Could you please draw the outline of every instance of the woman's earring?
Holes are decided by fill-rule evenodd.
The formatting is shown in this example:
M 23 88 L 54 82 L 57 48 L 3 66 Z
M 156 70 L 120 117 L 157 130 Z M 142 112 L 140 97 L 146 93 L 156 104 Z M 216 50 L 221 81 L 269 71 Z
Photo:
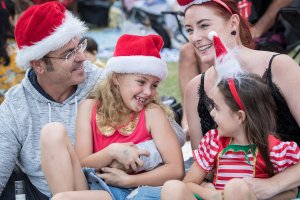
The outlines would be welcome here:
M 236 35 L 236 31 L 234 29 L 231 33 L 231 35 Z

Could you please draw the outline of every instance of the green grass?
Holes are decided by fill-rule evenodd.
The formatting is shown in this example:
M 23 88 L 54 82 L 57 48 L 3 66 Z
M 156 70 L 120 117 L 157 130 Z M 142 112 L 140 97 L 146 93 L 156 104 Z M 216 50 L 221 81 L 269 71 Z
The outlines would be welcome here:
M 294 56 L 294 55 L 296 52 L 300 47 L 299 45 L 298 47 L 294 48 L 288 55 L 292 56 L 290 57 Z M 300 55 L 299 53 L 295 59 L 296 62 L 299 63 L 300 63 Z
M 168 76 L 166 80 L 165 80 L 159 85 L 158 90 L 160 96 L 166 95 L 167 96 L 171 96 L 175 97 L 178 102 L 181 102 L 181 98 L 179 85 L 178 74 L 178 63 L 176 62 L 169 62 L 168 65 Z

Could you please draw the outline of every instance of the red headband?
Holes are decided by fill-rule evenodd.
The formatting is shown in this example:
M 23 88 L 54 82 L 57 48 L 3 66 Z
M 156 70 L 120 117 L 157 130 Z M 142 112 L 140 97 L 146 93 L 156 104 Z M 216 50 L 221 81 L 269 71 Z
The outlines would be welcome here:
M 228 10 L 231 15 L 233 15 L 233 13 L 227 4 L 220 0 L 211 0 L 218 3 Z
M 234 79 L 230 78 L 228 81 L 229 88 L 234 99 L 237 104 L 241 110 L 244 110 L 244 107 L 242 102 L 239 96 L 235 86 Z
M 206 2 L 211 1 L 213 1 L 219 4 L 225 8 L 232 16 L 233 14 L 233 13 L 229 6 L 221 0 L 177 0 L 177 1 L 180 6 L 181 11 L 184 12 L 185 12 L 187 8 L 193 5 L 199 5 Z

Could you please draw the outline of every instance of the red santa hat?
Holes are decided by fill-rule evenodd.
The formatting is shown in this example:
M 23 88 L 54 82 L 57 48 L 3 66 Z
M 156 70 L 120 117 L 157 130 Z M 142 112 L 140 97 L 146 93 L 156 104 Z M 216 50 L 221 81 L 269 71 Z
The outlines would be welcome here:
M 187 9 L 188 8 L 193 5 L 198 5 L 202 4 L 206 2 L 213 1 L 219 4 L 225 8 L 225 9 L 229 11 L 229 13 L 233 14 L 233 13 L 229 7 L 229 6 L 225 5 L 227 4 L 225 3 L 221 0 L 177 0 L 178 3 L 180 7 L 180 10 L 183 12 L 185 12 Z
M 105 68 L 106 75 L 107 74 L 112 72 L 123 73 L 144 74 L 148 75 L 152 75 L 157 77 L 163 80 L 167 77 L 168 71 L 166 62 L 162 60 L 160 56 L 160 52 L 163 46 L 163 42 L 162 38 L 158 35 L 153 35 L 141 36 L 125 34 L 119 38 L 117 42 L 113 57 L 109 59 Z
M 220 78 L 229 77 L 233 77 L 237 74 L 243 73 L 245 72 L 241 69 L 240 65 L 232 51 L 228 51 L 221 39 L 220 39 L 215 31 L 211 31 L 208 35 L 208 38 L 213 41 L 213 43 L 215 50 L 215 68 L 219 77 Z
M 30 67 L 30 61 L 40 59 L 50 52 L 58 49 L 62 47 L 74 38 L 74 37 L 83 35 L 87 29 L 83 22 L 78 19 L 71 14 L 61 3 L 55 1 L 51 1 L 46 3 L 32 6 L 27 9 L 22 15 L 18 21 L 15 28 L 15 38 L 18 46 L 18 50 L 16 58 L 16 62 L 18 66 L 24 69 Z

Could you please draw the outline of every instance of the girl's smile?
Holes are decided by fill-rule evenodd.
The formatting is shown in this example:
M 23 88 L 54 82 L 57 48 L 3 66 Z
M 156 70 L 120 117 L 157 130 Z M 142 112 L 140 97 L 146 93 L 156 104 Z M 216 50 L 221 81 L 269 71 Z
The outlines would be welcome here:
M 120 92 L 124 103 L 128 109 L 134 112 L 138 112 L 142 110 L 145 106 L 146 105 L 152 101 L 156 95 L 157 91 L 156 90 L 159 83 L 160 79 L 154 76 L 150 75 L 141 75 L 131 74 L 127 74 L 125 75 L 119 76 L 117 83 L 119 86 Z

